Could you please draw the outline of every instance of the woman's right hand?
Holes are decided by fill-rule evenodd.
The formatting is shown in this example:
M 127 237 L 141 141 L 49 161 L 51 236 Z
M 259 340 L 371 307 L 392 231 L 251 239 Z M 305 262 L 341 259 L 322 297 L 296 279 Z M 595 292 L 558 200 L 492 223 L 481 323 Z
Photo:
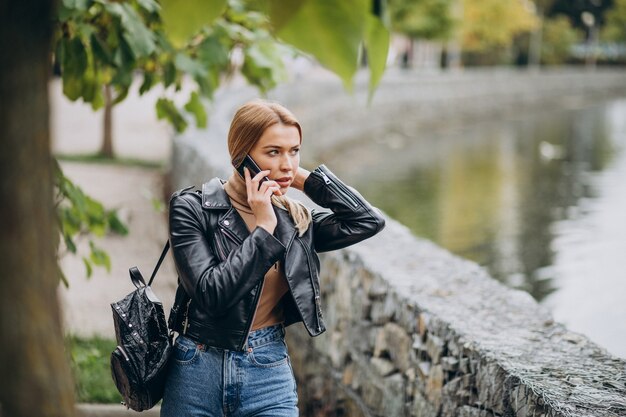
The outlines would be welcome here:
M 244 167 L 244 172 L 247 191 L 248 204 L 252 210 L 256 220 L 256 225 L 265 229 L 272 235 L 277 224 L 277 219 L 274 211 L 272 207 L 271 198 L 272 194 L 281 195 L 280 188 L 276 182 L 271 180 L 259 182 L 272 171 L 264 170 L 260 172 L 255 176 L 251 178 L 249 170 Z

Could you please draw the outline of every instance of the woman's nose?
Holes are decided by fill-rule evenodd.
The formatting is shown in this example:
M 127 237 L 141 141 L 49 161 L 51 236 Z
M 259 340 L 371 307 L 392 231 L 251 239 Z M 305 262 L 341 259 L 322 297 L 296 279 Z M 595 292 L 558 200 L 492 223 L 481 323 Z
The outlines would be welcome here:
M 291 171 L 293 167 L 292 166 L 292 162 L 288 156 L 283 156 L 280 161 L 280 166 L 279 166 L 281 171 Z

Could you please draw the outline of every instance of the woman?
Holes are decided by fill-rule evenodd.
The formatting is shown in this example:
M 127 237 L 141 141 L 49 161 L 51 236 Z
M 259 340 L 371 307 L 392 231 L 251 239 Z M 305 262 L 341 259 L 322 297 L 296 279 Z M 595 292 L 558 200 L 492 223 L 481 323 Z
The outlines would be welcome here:
M 297 416 L 297 389 L 284 339 L 285 327 L 301 321 L 312 337 L 325 331 L 320 304 L 319 261 L 316 253 L 345 247 L 375 235 L 385 226 L 384 217 L 357 192 L 343 183 L 323 165 L 310 172 L 299 166 L 302 137 L 301 127 L 293 115 L 279 104 L 257 100 L 243 105 L 234 115 L 228 136 L 228 147 L 233 166 L 237 168 L 248 154 L 262 170 L 254 176 L 245 168 L 243 177 L 235 170 L 227 181 L 215 178 L 204 184 L 201 191 L 174 193 L 170 203 L 170 240 L 179 277 L 179 285 L 169 321 L 170 328 L 179 333 L 175 343 L 161 411 L 161 416 Z M 330 210 L 310 210 L 300 203 L 285 196 L 290 187 L 304 191 L 315 203 Z

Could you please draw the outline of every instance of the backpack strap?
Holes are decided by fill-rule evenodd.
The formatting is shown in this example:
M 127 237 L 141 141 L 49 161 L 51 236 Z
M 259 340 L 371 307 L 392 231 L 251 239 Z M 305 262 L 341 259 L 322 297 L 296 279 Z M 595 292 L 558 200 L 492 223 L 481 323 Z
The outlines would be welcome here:
M 147 286 L 151 286 L 154 279 L 170 247 L 170 243 L 169 238 L 166 242 L 159 259 L 152 273 L 149 281 L 146 286 L 145 280 L 137 267 L 132 267 L 129 269 L 131 280 L 133 284 L 136 288 L 139 288 Z M 170 200 L 190 190 L 195 187 L 192 185 L 174 192 Z
M 160 257 L 153 271 L 150 279 L 147 285 L 151 286 L 154 279 L 158 270 L 164 259 L 170 247 L 170 242 L 168 239 L 163 249 Z

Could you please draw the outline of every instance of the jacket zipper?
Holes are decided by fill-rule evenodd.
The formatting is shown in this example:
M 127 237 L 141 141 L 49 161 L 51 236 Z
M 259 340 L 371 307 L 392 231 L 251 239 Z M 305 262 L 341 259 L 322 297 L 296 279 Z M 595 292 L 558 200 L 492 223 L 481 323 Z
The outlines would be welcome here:
M 222 261 L 225 261 L 226 259 L 225 251 L 224 250 L 220 242 L 219 237 L 215 236 L 215 240 L 218 251 Z
M 358 203 L 347 194 L 346 190 L 343 189 L 340 184 L 331 181 L 329 177 L 322 171 L 319 172 L 323 178 L 325 183 L 331 186 L 330 188 L 334 191 L 334 194 L 338 196 L 338 197 L 354 207 L 358 207 Z
M 228 230 L 221 227 L 220 228 L 221 232 L 223 232 L 226 237 L 228 237 L 231 241 L 237 245 L 239 245 L 243 242 L 241 240 L 229 231 Z
M 187 331 L 187 329 L 189 325 L 189 310 L 191 302 L 191 300 L 192 302 L 191 297 L 187 303 L 185 315 L 185 318 L 183 324 L 183 333 L 181 334 L 185 335 Z
M 258 305 L 265 283 L 265 279 L 263 278 L 262 282 L 261 282 L 259 290 L 257 293 L 255 297 L 254 304 L 254 312 L 251 319 L 248 324 L 247 326 L 246 335 L 243 341 L 242 346 L 242 350 L 248 350 L 247 341 L 253 324 L 255 319 L 258 307 Z
M 317 325 L 317 331 L 321 333 L 320 310 L 321 312 L 320 303 L 320 296 L 314 282 L 313 277 L 310 259 L 310 254 L 305 244 L 299 239 L 298 240 L 306 253 L 307 259 L 307 264 L 309 271 L 309 276 L 312 287 L 314 293 L 315 301 L 315 314 Z

